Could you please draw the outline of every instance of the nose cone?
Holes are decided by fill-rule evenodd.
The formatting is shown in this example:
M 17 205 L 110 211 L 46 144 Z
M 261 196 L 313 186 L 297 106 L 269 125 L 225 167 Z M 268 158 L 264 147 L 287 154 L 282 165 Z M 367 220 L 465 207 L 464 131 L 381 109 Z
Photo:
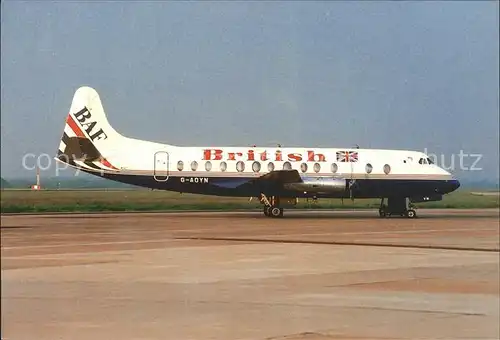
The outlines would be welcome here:
M 460 183 L 457 179 L 447 180 L 446 182 L 443 189 L 444 193 L 450 193 L 456 190 L 460 187 Z

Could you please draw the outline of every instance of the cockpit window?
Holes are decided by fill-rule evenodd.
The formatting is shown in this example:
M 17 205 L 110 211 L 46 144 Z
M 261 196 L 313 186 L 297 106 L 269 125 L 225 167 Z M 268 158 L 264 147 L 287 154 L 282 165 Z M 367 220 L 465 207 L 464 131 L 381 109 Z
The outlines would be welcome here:
M 427 157 L 428 158 L 420 158 L 419 160 L 419 164 L 434 164 L 434 163 L 431 159 Z

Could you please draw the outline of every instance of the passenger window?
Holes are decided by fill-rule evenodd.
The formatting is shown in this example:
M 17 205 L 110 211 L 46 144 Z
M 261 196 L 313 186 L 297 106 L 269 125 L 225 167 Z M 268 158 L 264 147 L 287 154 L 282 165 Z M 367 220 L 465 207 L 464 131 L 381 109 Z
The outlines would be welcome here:
M 224 172 L 225 171 L 227 170 L 227 163 L 223 161 L 223 162 L 220 163 L 220 170 Z
M 366 174 L 367 172 L 368 174 L 372 172 L 373 168 L 373 166 L 369 163 L 367 163 L 365 167 Z
M 238 172 L 243 172 L 245 169 L 245 163 L 241 161 L 238 161 L 236 165 L 236 168 Z
M 338 165 L 336 163 L 332 163 L 331 167 L 331 171 L 332 173 L 336 173 L 338 170 Z
M 319 163 L 315 163 L 313 167 L 314 172 L 318 173 L 320 171 L 321 167 Z
M 255 161 L 256 162 L 253 162 L 252 166 L 252 170 L 255 172 L 259 172 L 261 168 L 261 164 L 259 162 Z
M 300 167 L 302 172 L 304 173 L 307 172 L 308 167 L 306 163 L 302 163 Z

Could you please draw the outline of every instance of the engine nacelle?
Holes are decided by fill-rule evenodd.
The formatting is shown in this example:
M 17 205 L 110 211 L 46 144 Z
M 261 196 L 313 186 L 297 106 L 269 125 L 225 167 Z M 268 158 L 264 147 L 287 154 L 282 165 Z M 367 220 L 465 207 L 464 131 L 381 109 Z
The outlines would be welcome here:
M 413 203 L 418 203 L 436 201 L 440 201 L 444 198 L 443 197 L 442 195 L 429 195 L 431 196 L 427 196 L 421 197 L 423 196 L 417 197 L 410 197 L 410 201 Z
M 303 182 L 297 183 L 287 183 L 284 185 L 285 189 L 289 190 L 305 192 L 316 193 L 334 193 L 345 192 L 347 189 L 347 182 L 345 179 L 322 177 L 302 177 Z

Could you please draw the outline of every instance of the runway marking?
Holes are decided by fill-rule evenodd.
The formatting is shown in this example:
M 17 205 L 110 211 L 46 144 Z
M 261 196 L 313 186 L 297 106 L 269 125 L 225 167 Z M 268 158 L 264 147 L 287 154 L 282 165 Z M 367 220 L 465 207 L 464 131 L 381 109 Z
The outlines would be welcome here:
M 112 235 L 122 236 L 123 235 L 159 233 L 164 234 L 164 233 L 187 232 L 191 233 L 196 232 L 218 231 L 217 227 L 212 228 L 192 229 L 169 229 L 147 230 L 143 230 L 139 229 L 135 230 L 122 230 L 118 229 L 112 232 L 93 232 L 83 229 L 81 233 L 75 233 L 76 230 L 74 229 L 67 233 L 59 233 L 55 234 L 47 232 L 47 234 L 30 235 L 30 239 L 36 238 L 59 237 L 81 235 L 89 236 Z M 449 232 L 465 232 L 488 231 L 496 232 L 499 229 L 491 228 L 480 228 L 476 229 L 466 228 L 451 228 L 446 229 L 424 229 L 402 230 L 367 231 L 343 232 L 334 231 L 326 233 L 293 233 L 293 235 L 310 236 L 334 235 L 354 235 L 377 234 L 400 234 L 426 233 Z M 2 235 L 2 238 L 25 238 L 25 233 L 12 235 Z M 258 235 L 264 237 L 271 236 L 275 236 L 275 234 Z M 307 226 L 303 228 L 315 228 L 315 226 Z M 294 230 L 290 230 L 291 234 Z
M 28 249 L 52 248 L 65 247 L 74 247 L 89 246 L 108 245 L 131 244 L 157 243 L 166 242 L 176 242 L 180 240 L 173 238 L 168 239 L 145 240 L 127 241 L 118 241 L 106 242 L 84 243 L 73 243 L 65 244 L 45 245 L 23 246 L 2 247 L 3 250 Z
M 369 234 L 390 233 L 410 233 L 431 232 L 438 232 L 459 231 L 496 231 L 496 229 L 486 228 L 479 229 L 475 229 L 467 228 L 468 229 L 460 228 L 454 228 L 452 229 L 427 229 L 407 230 L 403 230 L 381 231 L 377 231 L 357 232 L 353 232 L 339 233 L 342 234 L 354 234 L 352 235 L 361 234 Z
M 30 235 L 30 239 L 40 238 L 72 236 L 83 235 L 87 236 L 112 235 L 120 236 L 125 235 L 153 233 L 161 233 L 163 234 L 167 232 L 171 233 L 176 232 L 197 232 L 216 231 L 217 227 L 212 228 L 198 229 L 173 229 L 165 230 L 167 229 L 149 230 L 143 230 L 139 229 L 135 230 L 121 230 L 117 227 L 116 231 L 110 232 L 94 232 L 86 230 L 82 230 L 79 234 L 75 229 L 71 229 L 68 233 L 57 233 L 55 234 L 48 231 L 44 234 Z M 2 235 L 2 239 L 8 238 L 13 239 L 26 239 L 26 235 L 24 232 L 22 233 Z
M 485 252 L 500 252 L 500 248 L 483 248 L 467 247 L 445 246 L 430 245 L 400 244 L 378 243 L 350 242 L 328 241 L 311 241 L 279 239 L 246 238 L 204 237 L 177 237 L 174 239 L 183 240 L 195 240 L 218 241 L 250 242 L 296 244 L 338 245 L 372 247 L 382 247 L 423 249 L 444 250 L 462 251 Z
M 24 260 L 28 259 L 33 260 L 56 260 L 67 259 L 67 256 L 89 256 L 89 252 L 73 252 L 69 253 L 42 254 L 5 255 L 1 255 L 3 259 L 16 260 Z M 120 255 L 123 255 L 128 249 L 124 249 L 122 250 L 104 250 L 96 252 L 93 252 L 93 254 Z M 133 252 L 146 251 L 153 251 L 157 249 L 134 249 Z M 122 260 L 118 260 L 112 261 L 113 262 L 118 262 Z M 13 268 L 8 270 L 19 269 L 17 268 Z M 96 260 L 92 260 L 93 264 Z
M 132 251 L 134 252 L 151 252 L 156 251 L 159 249 L 148 248 L 143 249 L 124 249 L 106 250 L 92 251 L 91 253 L 79 251 L 80 252 L 66 252 L 62 253 L 42 254 L 32 254 L 10 255 L 6 255 L 2 254 L 2 259 L 15 259 L 19 260 L 24 259 L 51 260 L 58 260 L 65 257 L 70 256 L 89 256 L 89 254 L 95 254 L 118 255 L 128 255 L 128 252 Z M 171 241 L 176 242 L 182 242 L 186 240 L 171 239 Z M 258 242 L 248 242 L 248 244 L 258 244 Z M 78 244 L 73 244 L 69 246 L 81 246 Z M 182 248 L 188 248 L 193 246 L 188 246 Z M 17 268 L 8 269 L 8 270 L 17 269 Z M 226 247 L 231 245 L 223 245 Z M 22 248 L 29 248 L 27 247 L 19 247 Z
M 191 300 L 190 303 L 199 304 L 206 304 L 210 303 L 219 304 L 226 304 L 259 305 L 280 306 L 303 307 L 330 308 L 359 309 L 375 310 L 424 313 L 473 316 L 486 316 L 486 313 L 478 312 L 456 311 L 450 311 L 426 309 L 417 309 L 382 307 L 373 306 L 351 305 L 340 306 L 336 305 L 328 305 L 313 303 L 309 303 L 299 302 L 293 303 L 274 301 L 270 302 L 258 301 L 229 301 L 216 299 L 212 300 L 203 299 Z M 44 297 L 32 296 L 28 297 L 22 296 L 9 296 L 8 299 L 15 300 L 72 300 L 72 298 L 64 297 Z M 111 301 L 130 301 L 132 298 L 122 297 L 113 297 L 109 296 L 104 299 Z M 101 301 L 101 297 L 84 297 L 80 300 L 96 300 Z M 171 299 L 168 301 L 177 302 L 184 302 L 185 300 Z
M 199 238 L 195 236 L 184 236 L 186 237 L 172 235 L 172 237 L 165 239 L 122 241 L 97 242 L 87 243 L 75 243 L 25 246 L 23 245 L 6 247 L 2 247 L 3 250 L 50 248 L 80 246 L 118 245 L 123 244 L 141 244 L 165 242 L 183 239 L 214 240 L 234 240 L 237 238 L 227 237 L 203 237 Z M 496 229 L 485 228 L 475 229 L 453 228 L 449 229 L 409 230 L 391 230 L 382 231 L 336 232 L 334 231 L 326 233 L 287 233 L 287 236 L 295 236 L 299 237 L 308 236 L 323 236 L 346 235 L 355 235 L 400 234 L 409 234 L 447 232 L 452 232 L 489 231 L 496 232 Z M 92 233 L 82 232 L 81 234 L 69 233 L 65 233 L 40 235 L 31 235 L 30 238 L 51 238 L 82 235 L 88 236 L 117 235 L 126 235 L 150 233 L 162 233 L 160 234 L 179 232 L 183 232 L 192 233 L 217 230 L 214 228 L 189 230 L 184 229 L 166 230 L 165 231 L 159 230 L 136 230 L 122 233 L 119 229 L 115 232 L 102 232 Z M 24 233 L 21 235 L 2 235 L 3 240 L 9 236 L 11 240 L 25 237 Z M 258 238 L 276 237 L 276 234 L 260 234 Z M 296 243 L 310 243 L 317 241 L 297 240 L 292 241 Z M 325 244 L 331 244 L 333 243 L 325 241 Z M 457 247 L 459 250 L 465 249 Z
M 495 232 L 498 230 L 489 228 L 487 229 L 431 229 L 427 230 L 423 229 L 415 230 L 399 230 L 373 231 L 369 231 L 363 232 L 365 231 L 355 232 L 342 232 L 320 233 L 305 233 L 289 234 L 296 236 L 309 236 L 340 235 L 354 235 L 377 234 L 404 234 L 434 232 L 462 231 L 466 232 L 487 231 L 491 231 Z M 261 237 L 276 236 L 276 234 L 268 234 L 266 235 L 258 235 Z

